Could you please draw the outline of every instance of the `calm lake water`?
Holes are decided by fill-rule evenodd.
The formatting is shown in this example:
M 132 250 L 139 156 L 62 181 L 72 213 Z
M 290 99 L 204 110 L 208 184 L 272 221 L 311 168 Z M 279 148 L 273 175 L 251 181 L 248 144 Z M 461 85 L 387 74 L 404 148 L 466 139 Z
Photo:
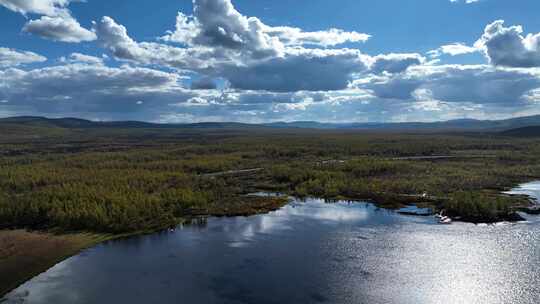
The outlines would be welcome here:
M 436 224 L 435 218 L 404 216 L 363 203 L 346 203 L 326 204 L 320 200 L 312 199 L 305 202 L 295 201 L 277 212 L 246 218 L 210 219 L 206 222 L 169 232 L 105 243 L 64 261 L 18 288 L 7 296 L 6 303 L 53 303 L 57 304 L 96 303 L 235 303 L 371 303 L 540 303 L 540 217 L 527 216 L 528 222 L 515 224 L 479 225 L 460 223 L 446 226 Z M 537 188 L 540 183 L 530 184 Z

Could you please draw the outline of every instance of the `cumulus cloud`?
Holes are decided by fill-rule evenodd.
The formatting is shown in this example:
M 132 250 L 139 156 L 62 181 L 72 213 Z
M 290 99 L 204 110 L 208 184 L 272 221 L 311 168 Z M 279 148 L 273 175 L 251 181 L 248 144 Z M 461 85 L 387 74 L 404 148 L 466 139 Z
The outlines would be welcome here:
M 116 58 L 148 64 L 159 64 L 181 69 L 193 70 L 208 77 L 222 77 L 228 80 L 232 88 L 255 90 L 260 89 L 278 91 L 341 89 L 346 88 L 352 74 L 362 72 L 367 67 L 367 57 L 356 50 L 344 49 L 307 49 L 298 45 L 303 44 L 334 45 L 329 40 L 334 39 L 338 42 L 366 40 L 367 36 L 356 33 L 333 30 L 325 32 L 306 33 L 298 29 L 284 27 L 272 28 L 264 24 L 257 18 L 244 16 L 237 11 L 229 0 L 194 0 L 194 16 L 187 16 L 181 13 L 177 17 L 176 31 L 162 38 L 167 42 L 181 42 L 185 47 L 176 47 L 159 43 L 137 42 L 130 38 L 125 27 L 116 23 L 112 18 L 106 17 L 93 26 L 102 45 L 111 51 Z
M 327 50 L 297 49 L 288 53 L 283 57 L 278 57 L 245 66 L 230 65 L 221 68 L 223 77 L 227 78 L 233 88 L 249 90 L 267 90 L 280 92 L 306 90 L 312 91 L 345 89 L 351 80 L 353 74 L 362 72 L 367 69 L 366 60 L 359 51 L 349 49 Z
M 532 104 L 537 104 L 540 72 L 522 69 L 503 69 L 486 66 L 413 66 L 400 73 L 376 75 L 368 74 L 358 79 L 349 88 L 330 91 L 290 91 L 272 92 L 265 90 L 210 89 L 194 90 L 182 87 L 183 79 L 178 74 L 146 68 L 127 66 L 113 67 L 92 63 L 92 59 L 80 54 L 73 54 L 58 65 L 25 71 L 15 68 L 0 70 L 0 100 L 8 101 L 0 104 L 0 112 L 35 115 L 72 116 L 106 120 L 116 120 L 129 119 L 168 122 L 224 121 L 263 122 L 280 120 L 357 121 L 395 121 L 449 119 L 464 116 L 482 118 L 502 113 L 509 114 L 526 110 Z
M 115 58 L 121 60 L 125 60 L 141 64 L 150 65 L 158 65 L 176 69 L 201 70 L 208 69 L 221 57 L 218 52 L 209 49 L 201 48 L 181 48 L 159 43 L 147 42 L 137 42 L 129 36 L 127 30 L 124 26 L 117 23 L 112 17 L 105 16 L 99 22 L 95 22 L 93 26 L 93 31 L 97 34 L 100 45 L 110 51 Z
M 481 50 L 476 47 L 472 46 L 467 46 L 466 44 L 460 43 L 454 43 L 452 44 L 444 45 L 435 50 L 430 51 L 429 50 L 428 55 L 433 58 L 437 58 L 443 55 L 457 56 L 460 55 L 475 53 L 480 51 Z
M 519 26 L 504 27 L 504 20 L 498 20 L 486 26 L 483 36 L 475 44 L 476 47 L 484 50 L 485 54 L 491 63 L 498 66 L 519 67 L 540 67 L 540 33 L 523 36 L 523 28 Z
M 449 102 L 466 102 L 480 104 L 497 104 L 501 106 L 514 106 L 523 105 L 529 92 L 540 87 L 540 70 L 497 68 L 486 65 L 465 66 L 461 65 L 442 65 L 440 66 L 419 66 L 408 69 L 405 73 L 384 77 L 376 77 L 362 81 L 357 81 L 355 86 L 372 90 L 377 97 L 389 99 L 412 100 L 419 96 L 419 92 L 428 92 L 433 99 Z
M 70 0 L 21 1 L 15 0 L 0 0 L 0 4 L 18 13 L 42 15 L 40 19 L 29 21 L 25 29 L 41 22 L 32 32 L 52 40 L 74 42 L 98 39 L 98 43 L 112 56 L 110 60 L 75 52 L 56 61 L 54 66 L 31 69 L 16 66 L 47 60 L 38 54 L 0 47 L 0 116 L 9 113 L 57 116 L 75 116 L 100 119 L 129 119 L 168 122 L 225 121 L 257 122 L 303 120 L 334 121 L 393 121 L 450 119 L 465 117 L 484 118 L 527 113 L 540 103 L 540 68 L 535 68 L 539 35 L 523 35 L 522 27 L 505 27 L 501 21 L 489 25 L 481 39 L 473 46 L 460 43 L 447 44 L 427 53 L 428 58 L 435 59 L 443 55 L 453 56 L 484 51 L 492 65 L 440 65 L 417 53 L 368 56 L 357 49 L 337 46 L 347 43 L 365 42 L 370 36 L 366 34 L 335 29 L 308 32 L 296 27 L 267 25 L 257 18 L 245 16 L 235 9 L 230 0 L 194 0 L 193 16 L 178 13 L 175 29 L 156 41 L 137 41 L 130 36 L 127 29 L 110 17 L 104 17 L 93 24 L 92 32 L 83 28 L 76 22 L 65 27 L 80 34 L 65 33 L 62 24 L 73 18 L 67 9 Z M 84 30 L 95 36 L 85 36 Z
M 194 0 L 194 16 L 188 16 L 182 13 L 178 13 L 175 31 L 169 33 L 163 37 L 164 40 L 182 43 L 189 45 L 201 45 L 215 47 L 217 46 L 236 49 L 242 48 L 246 50 L 255 52 L 255 56 L 262 56 L 275 54 L 286 46 L 295 46 L 310 45 L 326 47 L 339 45 L 348 42 L 364 42 L 369 39 L 370 35 L 353 31 L 349 32 L 334 28 L 322 31 L 306 32 L 299 28 L 283 26 L 276 27 L 268 26 L 256 17 L 246 17 L 236 10 L 230 0 Z
M 235 9 L 230 0 L 194 0 L 194 16 L 189 16 L 179 13 L 177 17 L 177 30 L 162 38 L 167 41 L 173 41 L 183 43 L 189 46 L 202 46 L 216 48 L 222 48 L 244 52 L 245 54 L 255 58 L 261 58 L 279 55 L 283 48 L 278 38 L 268 35 L 263 32 L 264 24 L 257 18 L 244 16 Z
M 361 33 L 353 31 L 349 32 L 339 29 L 334 28 L 322 31 L 306 32 L 299 28 L 293 27 L 284 27 L 286 26 L 274 27 L 264 26 L 263 31 L 272 37 L 277 37 L 280 41 L 282 43 L 287 46 L 299 46 L 308 45 L 324 47 L 331 47 L 350 42 L 352 43 L 361 42 L 366 42 L 371 37 L 369 34 Z
M 67 7 L 72 0 L 0 0 L 0 4 L 13 11 L 24 15 L 29 14 L 34 14 L 43 15 L 41 18 L 29 21 L 23 28 L 23 31 L 51 40 L 72 43 L 76 43 L 88 41 L 92 41 L 96 39 L 96 35 L 91 31 L 82 27 L 78 21 L 73 17 Z
M 0 47 L 0 68 L 11 67 L 19 66 L 20 65 L 46 61 L 47 58 L 38 54 L 32 52 L 26 51 L 20 51 L 4 47 Z
M 136 68 L 125 66 L 119 68 L 115 68 L 98 65 L 74 63 L 25 71 L 18 69 L 8 69 L 1 72 L 3 77 L 6 81 L 19 84 L 9 92 L 24 92 L 51 96 L 51 94 L 56 93 L 63 92 L 63 95 L 82 94 L 86 92 L 111 92 L 119 89 L 125 92 L 134 91 L 138 89 L 172 87 L 177 84 L 179 77 L 177 74 L 164 72 L 145 68 Z
M 67 58 L 64 57 L 60 58 L 60 62 L 67 63 L 84 63 L 89 64 L 100 65 L 104 64 L 103 58 L 87 55 L 79 53 L 73 53 Z
M 200 90 L 191 90 L 181 86 L 181 77 L 176 74 L 145 68 L 125 66 L 117 67 L 108 67 L 101 64 L 93 64 L 91 59 L 81 54 L 73 54 L 56 66 L 29 70 L 12 69 L 0 70 L 0 100 L 8 101 L 0 105 L 2 113 L 57 116 L 73 116 L 97 119 L 134 119 L 166 122 L 225 121 L 261 122 L 272 120 L 283 120 L 294 116 L 283 109 L 289 108 L 298 115 L 320 115 L 325 113 L 317 105 L 328 102 L 327 107 L 342 105 L 355 102 L 361 98 L 370 98 L 357 93 L 333 92 L 276 92 L 228 89 L 221 91 L 212 89 Z M 368 107 L 366 103 L 357 106 Z
M 64 14 L 65 12 L 65 7 L 73 0 L 0 0 L 0 5 L 1 5 L 15 12 L 25 15 L 30 13 L 33 14 L 45 15 L 50 16 Z
M 182 34 L 185 40 L 186 47 L 177 47 L 160 43 L 136 42 L 129 36 L 125 27 L 116 23 L 111 17 L 105 17 L 93 26 L 102 46 L 110 50 L 116 58 L 146 64 L 157 64 L 180 69 L 185 69 L 215 78 L 221 77 L 228 80 L 232 88 L 254 90 L 290 91 L 303 90 L 336 90 L 346 88 L 353 74 L 366 70 L 369 57 L 357 50 L 347 49 L 317 49 L 287 46 L 278 39 L 262 32 L 264 26 L 257 18 L 247 18 L 234 9 L 229 0 L 195 0 L 196 19 L 177 21 L 182 27 L 191 29 Z
M 76 62 L 26 71 L 13 68 L 0 71 L 0 99 L 11 101 L 3 107 L 27 111 L 43 115 L 64 116 L 72 115 L 89 118 L 93 117 L 121 119 L 123 115 L 131 115 L 134 119 L 139 111 L 148 111 L 140 114 L 139 119 L 149 120 L 152 111 L 164 111 L 163 106 L 174 100 L 181 100 L 189 95 L 186 90 L 179 85 L 180 77 L 176 74 L 145 68 L 124 66 L 115 68 L 92 64 Z M 144 105 L 136 103 L 141 100 L 145 101 Z
M 52 17 L 44 16 L 39 19 L 30 21 L 23 27 L 23 31 L 34 34 L 43 38 L 51 40 L 72 43 L 77 43 L 87 41 L 92 41 L 96 39 L 95 33 L 84 28 L 73 18 L 64 16 L 60 17 Z
M 370 67 L 372 72 L 377 73 L 387 72 L 390 73 L 399 73 L 404 71 L 411 66 L 423 64 L 425 62 L 425 58 L 418 54 L 388 54 L 384 55 L 378 55 L 373 58 L 373 62 Z
M 114 56 L 121 59 L 135 60 L 137 59 L 146 62 L 148 57 L 152 55 L 149 51 L 141 47 L 129 36 L 125 27 L 116 23 L 111 17 L 106 16 L 101 19 L 101 21 L 93 24 L 93 31 L 97 34 L 99 41 L 103 47 L 111 51 Z

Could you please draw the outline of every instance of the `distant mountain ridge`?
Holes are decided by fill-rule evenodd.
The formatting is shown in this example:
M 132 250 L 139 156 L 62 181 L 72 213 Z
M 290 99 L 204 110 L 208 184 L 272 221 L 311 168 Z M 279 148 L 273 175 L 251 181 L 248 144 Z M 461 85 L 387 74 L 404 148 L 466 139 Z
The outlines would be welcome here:
M 181 128 L 228 129 L 265 128 L 280 129 L 287 128 L 292 129 L 296 128 L 301 129 L 325 129 L 330 130 L 334 129 L 373 130 L 392 130 L 396 131 L 405 130 L 429 130 L 482 131 L 495 131 L 499 132 L 508 130 L 534 126 L 540 126 L 540 115 L 500 120 L 487 120 L 461 119 L 437 122 L 415 122 L 393 123 L 325 123 L 313 121 L 279 122 L 260 124 L 251 124 L 232 122 L 209 122 L 182 124 L 165 124 L 135 121 L 113 121 L 107 122 L 93 121 L 77 118 L 50 118 L 30 116 L 11 117 L 0 119 L 0 128 L 2 124 L 13 124 L 44 127 L 49 126 L 60 128 L 78 129 L 95 128 L 147 128 L 151 129 L 168 128 Z
M 150 128 L 154 129 L 165 128 L 215 128 L 217 129 L 224 128 L 258 127 L 264 125 L 254 125 L 231 122 L 208 122 L 188 124 L 177 124 L 155 123 L 136 121 L 94 121 L 77 118 L 50 118 L 35 116 L 21 116 L 17 117 L 0 118 L 0 124 L 4 123 L 13 124 L 18 124 L 36 126 L 51 126 L 63 128 L 83 129 L 96 128 Z
M 506 136 L 519 137 L 540 137 L 540 126 L 527 126 L 529 127 L 524 127 L 513 129 L 507 130 L 500 133 L 500 135 Z
M 465 130 L 474 130 L 478 131 L 485 130 L 499 131 L 522 127 L 540 125 L 540 115 L 500 120 L 488 120 L 460 119 L 436 122 L 414 122 L 392 123 L 345 123 L 341 124 L 337 123 L 301 122 L 292 122 L 288 123 L 284 122 L 271 123 L 266 125 L 283 128 L 290 127 L 324 129 L 353 129 L 376 130 Z

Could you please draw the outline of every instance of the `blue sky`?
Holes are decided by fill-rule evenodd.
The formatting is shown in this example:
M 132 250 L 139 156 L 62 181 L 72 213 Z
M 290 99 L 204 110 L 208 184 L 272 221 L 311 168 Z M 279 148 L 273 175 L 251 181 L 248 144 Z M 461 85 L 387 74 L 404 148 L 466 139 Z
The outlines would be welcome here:
M 272 0 L 154 0 L 88 0 L 84 2 L 65 0 L 0 0 L 0 116 L 26 115 L 73 116 L 98 120 L 115 120 L 130 119 L 164 122 L 231 121 L 251 122 L 313 120 L 330 122 L 401 121 L 427 121 L 463 118 L 493 119 L 540 114 L 540 1 L 479 0 L 468 4 L 466 0 L 383 0 L 375 1 L 341 0 L 337 1 L 317 0 L 280 1 Z

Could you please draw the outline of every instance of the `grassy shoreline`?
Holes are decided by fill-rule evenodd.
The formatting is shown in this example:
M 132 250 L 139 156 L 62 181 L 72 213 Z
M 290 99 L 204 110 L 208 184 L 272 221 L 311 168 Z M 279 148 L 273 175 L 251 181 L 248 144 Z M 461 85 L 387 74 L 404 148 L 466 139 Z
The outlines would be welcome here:
M 48 232 L 31 232 L 24 230 L 0 230 L 0 244 L 2 244 L 4 250 L 0 251 L 0 272 L 2 275 L 0 278 L 0 298 L 26 281 L 47 270 L 58 263 L 76 254 L 85 249 L 115 238 L 114 236 L 85 233 L 61 234 L 56 234 Z
M 47 271 L 51 268 L 69 258 L 77 255 L 83 251 L 109 241 L 113 241 L 138 236 L 146 235 L 154 233 L 164 229 L 142 231 L 120 234 L 98 234 L 90 232 L 68 232 L 32 231 L 20 229 L 14 230 L 4 229 L 0 231 L 0 244 L 7 243 L 6 239 L 11 239 L 13 245 L 11 254 L 6 254 L 0 251 L 0 272 L 3 276 L 0 280 L 0 302 L 5 295 L 14 290 L 29 280 Z

